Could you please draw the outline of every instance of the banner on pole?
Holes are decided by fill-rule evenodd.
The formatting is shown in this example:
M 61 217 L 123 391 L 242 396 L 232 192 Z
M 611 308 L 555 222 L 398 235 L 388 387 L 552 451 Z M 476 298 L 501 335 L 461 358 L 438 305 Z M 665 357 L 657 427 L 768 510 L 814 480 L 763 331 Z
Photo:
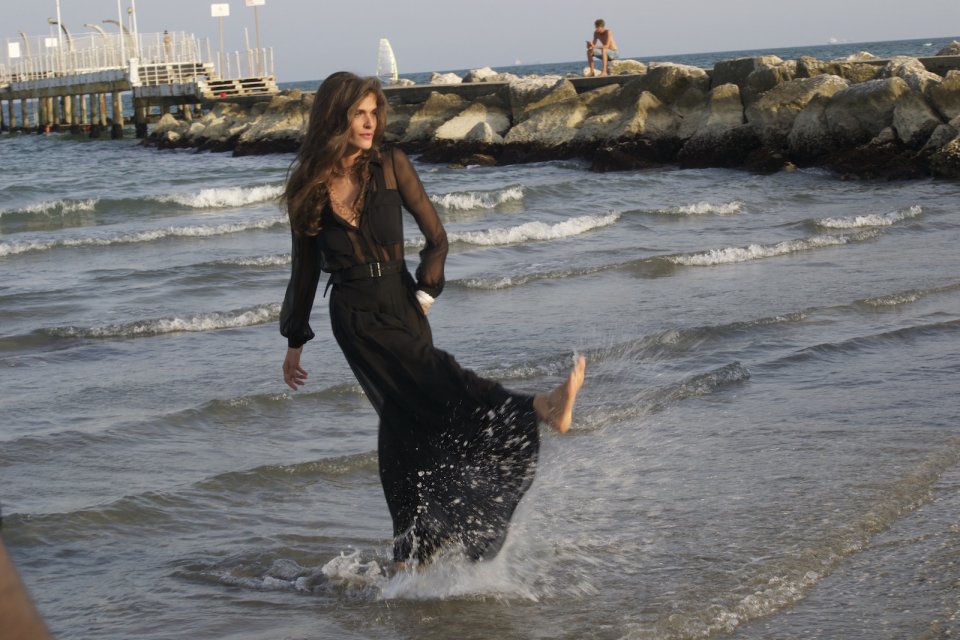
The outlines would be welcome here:
M 8 42 L 8 58 L 18 58 L 21 56 L 20 47 L 20 43 L 16 42 Z
M 226 17 L 230 15 L 230 8 L 228 3 L 219 3 L 217 4 L 211 4 L 211 17 Z
M 248 7 L 264 6 L 266 4 L 266 0 L 245 0 L 245 5 Z
M 54 37 L 46 37 L 44 41 L 46 48 L 58 48 L 58 39 Z

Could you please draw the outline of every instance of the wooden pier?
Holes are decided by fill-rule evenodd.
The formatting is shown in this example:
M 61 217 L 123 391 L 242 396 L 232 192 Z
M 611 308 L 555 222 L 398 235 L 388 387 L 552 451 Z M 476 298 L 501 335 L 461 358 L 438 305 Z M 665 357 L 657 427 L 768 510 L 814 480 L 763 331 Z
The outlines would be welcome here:
M 42 37 L 7 40 L 7 64 L 0 64 L 0 131 L 46 131 L 66 129 L 76 132 L 87 131 L 96 137 L 109 128 L 113 138 L 122 137 L 125 122 L 133 122 L 138 138 L 147 135 L 147 122 L 175 109 L 182 118 L 191 119 L 195 111 L 220 101 L 272 96 L 280 92 L 275 81 L 272 49 L 247 50 L 242 60 L 239 52 L 221 58 L 217 64 L 202 61 L 200 42 L 192 35 L 183 33 L 132 34 L 128 33 L 108 34 L 97 27 L 98 32 L 67 38 L 65 45 L 58 38 Z M 130 99 L 125 110 L 124 93 Z

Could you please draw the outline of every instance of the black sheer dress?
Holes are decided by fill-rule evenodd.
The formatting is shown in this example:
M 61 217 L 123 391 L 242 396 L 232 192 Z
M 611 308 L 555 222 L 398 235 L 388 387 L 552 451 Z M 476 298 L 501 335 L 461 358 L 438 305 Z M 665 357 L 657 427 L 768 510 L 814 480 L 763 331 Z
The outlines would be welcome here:
M 321 217 L 321 232 L 316 236 L 294 236 L 292 274 L 281 311 L 281 332 L 295 349 L 314 337 L 308 321 L 322 271 L 331 272 L 329 310 L 334 335 L 352 369 L 379 416 L 379 473 L 393 522 L 395 561 L 426 560 L 443 548 L 459 544 L 472 559 L 492 558 L 503 544 L 511 516 L 533 478 L 539 449 L 538 423 L 531 396 L 515 393 L 460 366 L 451 355 L 434 347 L 430 326 L 415 296 L 418 288 L 435 297 L 443 290 L 447 241 L 445 231 L 410 161 L 401 150 L 373 152 L 368 185 L 358 227 L 350 226 L 326 204 Z M 426 241 L 414 279 L 405 266 L 401 205 L 413 215 Z

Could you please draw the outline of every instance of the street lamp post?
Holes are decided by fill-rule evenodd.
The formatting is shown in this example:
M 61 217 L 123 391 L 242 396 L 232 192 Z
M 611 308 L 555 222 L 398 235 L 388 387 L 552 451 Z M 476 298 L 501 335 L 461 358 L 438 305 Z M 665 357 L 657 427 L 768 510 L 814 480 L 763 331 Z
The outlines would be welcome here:
M 263 75 L 262 60 L 262 53 L 260 35 L 260 30 L 258 12 L 258 6 L 265 6 L 266 0 L 245 0 L 246 7 L 252 7 L 254 11 L 255 25 L 256 55 L 256 73 L 259 77 Z
M 225 59 L 223 37 L 223 17 L 226 17 L 230 15 L 230 8 L 228 3 L 218 3 L 214 4 L 211 4 L 211 16 L 218 18 L 219 24 L 220 52 L 219 67 L 221 78 L 224 72 L 223 65 Z

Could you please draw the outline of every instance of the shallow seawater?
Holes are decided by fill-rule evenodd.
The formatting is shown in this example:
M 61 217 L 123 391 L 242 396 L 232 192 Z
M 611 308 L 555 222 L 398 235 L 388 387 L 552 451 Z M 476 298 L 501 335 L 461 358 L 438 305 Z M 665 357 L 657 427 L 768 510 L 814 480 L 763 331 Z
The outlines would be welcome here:
M 278 313 L 290 266 L 288 231 L 276 202 L 290 156 L 247 157 L 146 150 L 130 142 L 91 142 L 64 136 L 19 136 L 0 139 L 0 365 L 2 373 L 0 469 L 4 540 L 53 632 L 61 638 L 619 638 L 948 637 L 957 632 L 960 369 L 960 184 L 939 181 L 888 183 L 842 181 L 819 169 L 760 176 L 738 171 L 669 169 L 595 175 L 575 161 L 463 170 L 417 165 L 452 238 L 445 291 L 429 315 L 437 343 L 467 366 L 525 392 L 545 389 L 560 381 L 576 353 L 587 355 L 588 373 L 572 431 L 563 437 L 545 430 L 538 478 L 517 512 L 505 550 L 491 561 L 471 565 L 451 555 L 420 571 L 395 571 L 390 560 L 390 521 L 377 476 L 376 418 L 329 335 L 326 305 L 318 300 L 311 323 L 319 336 L 304 353 L 311 383 L 295 394 L 282 385 Z M 408 260 L 415 264 L 420 239 L 407 219 Z

